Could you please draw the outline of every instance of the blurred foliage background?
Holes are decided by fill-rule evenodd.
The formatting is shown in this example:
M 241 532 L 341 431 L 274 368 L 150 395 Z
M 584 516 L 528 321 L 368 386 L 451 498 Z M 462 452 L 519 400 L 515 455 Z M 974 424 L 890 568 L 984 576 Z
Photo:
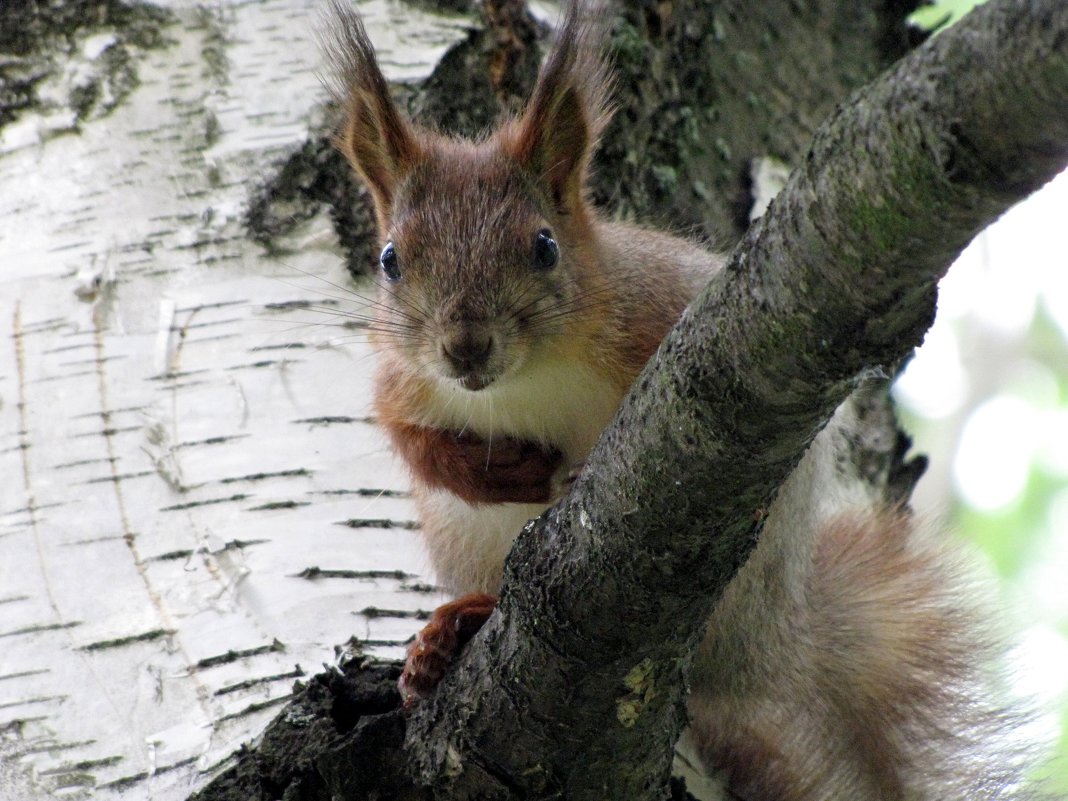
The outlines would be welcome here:
M 951 529 L 977 547 L 996 579 L 1002 608 L 1008 609 L 1007 637 L 1012 644 L 1010 692 L 1030 701 L 1040 710 L 1029 733 L 1050 746 L 1051 759 L 1040 772 L 1052 794 L 1068 796 L 1068 170 L 1041 191 L 1006 214 L 971 244 L 940 285 L 938 319 L 894 389 L 902 424 L 914 437 L 914 451 L 929 455 L 931 463 L 912 500 L 919 513 L 948 522 Z M 938 0 L 918 8 L 909 21 L 937 35 L 984 0 Z
M 1013 209 L 972 243 L 941 283 L 938 320 L 894 389 L 905 428 L 913 434 L 915 450 L 930 455 L 931 464 L 913 499 L 920 513 L 949 521 L 950 527 L 979 547 L 999 584 L 1002 606 L 1008 609 L 1012 652 L 1012 693 L 1034 700 L 1041 713 L 1033 723 L 1036 736 L 1051 745 L 1054 755 L 1041 774 L 1048 777 L 1051 791 L 1068 795 L 1068 175 L 1066 171 L 1039 193 Z
M 1051 792 L 1068 796 L 1068 170 L 1041 191 L 1013 209 L 976 239 L 958 260 L 940 286 L 938 320 L 895 388 L 903 423 L 914 436 L 915 450 L 931 456 L 931 467 L 915 493 L 914 504 L 921 513 L 948 520 L 952 528 L 979 548 L 998 581 L 1004 607 L 1008 609 L 1013 662 L 1012 692 L 1034 701 L 1041 712 L 1033 723 L 1036 736 L 1051 746 L 1052 759 L 1042 771 Z M 938 34 L 984 0 L 940 0 L 918 9 L 910 18 L 914 24 Z

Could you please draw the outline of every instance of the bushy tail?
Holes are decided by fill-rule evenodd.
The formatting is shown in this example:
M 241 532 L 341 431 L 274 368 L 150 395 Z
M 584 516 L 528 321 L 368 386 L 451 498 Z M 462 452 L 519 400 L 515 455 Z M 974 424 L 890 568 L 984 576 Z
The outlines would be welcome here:
M 788 514 L 770 520 L 759 547 L 724 595 L 699 654 L 692 683 L 690 740 L 709 769 L 718 772 L 736 797 L 753 801 L 808 801 L 838 799 L 853 801 L 979 801 L 1029 798 L 1021 777 L 1029 753 L 1016 733 L 1022 720 L 997 700 L 999 680 L 992 666 L 1000 652 L 983 622 L 973 583 L 957 549 L 901 511 L 838 514 L 817 527 L 813 537 L 791 527 Z

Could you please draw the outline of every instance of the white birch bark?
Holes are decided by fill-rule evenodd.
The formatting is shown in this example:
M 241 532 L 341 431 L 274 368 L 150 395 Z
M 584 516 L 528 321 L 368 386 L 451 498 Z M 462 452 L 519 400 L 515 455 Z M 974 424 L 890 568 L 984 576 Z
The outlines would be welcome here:
M 244 236 L 241 217 L 249 191 L 322 115 L 313 12 L 302 0 L 215 3 L 209 10 L 175 0 L 163 47 L 135 52 L 140 85 L 110 112 L 72 128 L 68 108 L 34 109 L 0 131 L 0 620 L 0 800 L 16 801 L 96 793 L 95 798 L 181 799 L 279 710 L 300 670 L 315 673 L 333 645 L 355 635 L 376 644 L 370 652 L 393 656 L 418 624 L 411 614 L 438 602 L 425 590 L 427 566 L 414 540 L 404 478 L 369 419 L 369 358 L 361 331 L 330 326 L 339 319 L 301 308 L 305 303 L 351 308 L 353 299 L 326 282 L 347 283 L 334 236 L 324 216 L 305 226 L 289 257 L 273 258 Z M 420 77 L 463 32 L 464 21 L 433 19 L 398 4 L 377 0 L 362 7 L 391 79 Z M 96 68 L 115 36 L 100 29 L 85 34 L 49 90 L 58 98 Z M 397 611 L 379 616 L 359 613 L 369 607 Z

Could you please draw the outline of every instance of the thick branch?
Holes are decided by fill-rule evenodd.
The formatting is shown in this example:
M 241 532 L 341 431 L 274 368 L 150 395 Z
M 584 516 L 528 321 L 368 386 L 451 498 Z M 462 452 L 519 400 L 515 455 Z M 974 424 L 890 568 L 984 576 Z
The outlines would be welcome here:
M 1068 159 L 1068 7 L 1061 0 L 1007 0 L 991 3 L 918 51 L 836 113 L 821 129 L 806 160 L 767 215 L 734 251 L 726 272 L 701 295 L 666 341 L 599 445 L 571 495 L 521 536 L 509 560 L 501 608 L 443 687 L 410 721 L 408 743 L 426 779 L 462 767 L 449 797 L 488 796 L 486 786 L 544 796 L 563 791 L 569 799 L 659 797 L 673 743 L 681 727 L 685 667 L 712 605 L 754 544 L 761 514 L 812 438 L 865 369 L 896 362 L 918 344 L 932 317 L 936 282 L 966 243 L 1005 209 L 1052 177 Z M 638 694 L 638 719 L 628 729 L 617 716 L 620 698 Z M 664 773 L 628 770 L 659 748 Z

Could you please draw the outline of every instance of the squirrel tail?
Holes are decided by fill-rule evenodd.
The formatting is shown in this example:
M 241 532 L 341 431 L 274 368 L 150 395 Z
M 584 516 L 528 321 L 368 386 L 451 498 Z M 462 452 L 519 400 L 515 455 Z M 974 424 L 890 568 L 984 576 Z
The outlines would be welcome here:
M 766 801 L 813 801 L 817 799 L 978 801 L 1028 798 L 1021 776 L 1031 756 L 1016 731 L 1027 717 L 996 701 L 1000 676 L 991 666 L 1001 654 L 996 639 L 986 634 L 974 581 L 964 559 L 940 531 L 920 525 L 904 510 L 839 514 L 822 523 L 808 541 L 785 520 L 769 521 L 759 546 L 720 601 L 695 664 L 690 707 L 692 722 L 687 738 L 708 769 L 719 774 L 736 797 Z

